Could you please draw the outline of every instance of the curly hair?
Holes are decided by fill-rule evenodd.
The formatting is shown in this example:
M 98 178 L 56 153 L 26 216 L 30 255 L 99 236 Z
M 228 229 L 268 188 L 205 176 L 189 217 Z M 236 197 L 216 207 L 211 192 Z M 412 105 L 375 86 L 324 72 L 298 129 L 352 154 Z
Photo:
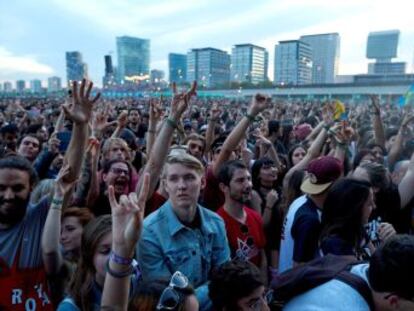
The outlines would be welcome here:
M 213 304 L 214 309 L 218 311 L 224 309 L 230 311 L 235 311 L 239 309 L 237 303 L 240 299 L 249 295 L 260 286 L 264 286 L 264 282 L 258 268 L 252 263 L 245 261 L 229 261 L 218 267 L 212 271 L 209 287 L 209 296 Z

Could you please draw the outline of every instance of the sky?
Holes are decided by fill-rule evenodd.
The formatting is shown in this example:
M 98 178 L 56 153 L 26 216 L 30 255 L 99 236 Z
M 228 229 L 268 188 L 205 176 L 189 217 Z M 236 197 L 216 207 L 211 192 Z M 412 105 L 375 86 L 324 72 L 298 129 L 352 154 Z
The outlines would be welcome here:
M 84 60 L 88 65 L 90 79 L 100 86 L 104 72 L 104 55 L 111 53 L 116 66 L 116 52 L 115 37 L 125 35 L 151 39 L 151 69 L 168 70 L 168 52 L 185 53 L 191 48 L 214 47 L 231 52 L 231 47 L 236 44 L 250 43 L 266 47 L 269 52 L 269 77 L 273 79 L 274 47 L 278 41 L 298 39 L 302 35 L 339 32 L 341 39 L 339 74 L 366 73 L 368 61 L 365 57 L 367 36 L 370 31 L 397 29 L 401 30 L 397 61 L 406 61 L 408 71 L 413 72 L 414 46 L 414 35 L 413 4 L 407 0 L 265 0 L 86 0 L 0 0 L 0 82 L 22 79 L 27 80 L 38 78 L 45 82 L 48 77 L 58 75 L 66 82 L 65 51 L 81 51 Z

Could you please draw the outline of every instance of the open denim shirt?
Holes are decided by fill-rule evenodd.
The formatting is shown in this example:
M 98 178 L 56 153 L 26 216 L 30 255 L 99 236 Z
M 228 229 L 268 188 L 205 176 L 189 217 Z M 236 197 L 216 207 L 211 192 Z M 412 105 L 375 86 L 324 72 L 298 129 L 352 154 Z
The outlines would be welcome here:
M 138 259 L 144 280 L 169 279 L 176 270 L 185 274 L 194 288 L 200 304 L 200 310 L 210 310 L 211 304 L 208 295 L 208 279 L 211 269 L 216 267 L 231 259 L 224 223 L 218 215 L 198 205 L 198 211 L 201 222 L 200 228 L 194 229 L 187 227 L 180 222 L 173 210 L 169 200 L 162 206 L 144 220 L 144 226 L 140 241 L 137 246 Z

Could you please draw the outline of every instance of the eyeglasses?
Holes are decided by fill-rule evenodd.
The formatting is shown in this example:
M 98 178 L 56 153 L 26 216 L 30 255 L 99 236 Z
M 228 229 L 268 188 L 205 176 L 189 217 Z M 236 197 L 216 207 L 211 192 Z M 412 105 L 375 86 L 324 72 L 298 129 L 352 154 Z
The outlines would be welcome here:
M 174 289 L 185 289 L 189 284 L 188 278 L 184 274 L 177 270 L 172 276 L 169 285 L 163 290 L 156 308 L 156 310 L 174 310 L 183 299 L 183 296 L 177 291 Z
M 261 298 L 258 299 L 249 305 L 249 309 L 253 311 L 260 311 L 263 304 L 264 302 L 267 306 L 268 305 L 272 302 L 273 298 L 273 290 L 270 289 L 265 292 L 264 293 Z
M 118 175 L 122 175 L 123 174 L 128 176 L 129 175 L 129 171 L 121 168 L 111 168 L 111 170 L 114 174 Z

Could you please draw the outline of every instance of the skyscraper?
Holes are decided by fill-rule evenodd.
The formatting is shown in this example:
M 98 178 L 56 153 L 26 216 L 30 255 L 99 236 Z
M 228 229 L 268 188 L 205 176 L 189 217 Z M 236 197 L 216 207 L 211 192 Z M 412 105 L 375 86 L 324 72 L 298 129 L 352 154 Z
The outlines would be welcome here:
M 106 87 L 110 86 L 111 85 L 116 83 L 114 68 L 112 63 L 112 59 L 111 55 L 106 55 L 104 56 L 105 68 L 105 74 L 103 78 L 103 86 Z
M 150 56 L 150 40 L 146 39 L 135 38 L 135 37 L 122 36 L 116 38 L 117 49 L 118 63 L 118 78 L 120 82 L 127 81 L 132 78 L 138 76 L 149 76 Z
M 164 71 L 156 69 L 152 69 L 150 72 L 150 79 L 151 83 L 155 84 L 159 83 L 163 80 L 165 75 Z
M 287 41 L 280 41 L 275 47 L 275 57 L 274 80 L 275 84 L 283 85 L 287 84 L 296 85 L 309 84 L 312 80 L 312 51 L 309 45 L 299 40 L 291 40 Z
M 312 69 L 312 83 L 318 84 L 329 83 L 335 83 L 335 77 L 338 73 L 338 69 L 340 52 L 340 37 L 338 33 L 328 33 L 326 34 L 321 34 L 301 36 L 299 40 L 306 43 L 312 48 L 312 60 L 313 64 Z
M 187 55 L 183 54 L 170 53 L 168 56 L 169 70 L 169 81 L 171 82 L 175 82 L 179 84 L 187 81 L 186 76 L 187 78 Z
M 24 80 L 17 80 L 16 83 L 16 92 L 21 93 L 23 93 L 24 92 L 26 88 L 26 84 Z
M 368 59 L 374 59 L 378 62 L 390 62 L 392 58 L 397 57 L 397 52 L 400 30 L 390 30 L 388 31 L 370 32 L 368 36 L 367 45 L 366 55 Z
M 3 83 L 3 91 L 6 92 L 11 92 L 13 91 L 13 87 L 11 82 L 7 81 Z
M 33 93 L 40 93 L 42 90 L 41 80 L 35 79 L 30 81 L 30 91 Z
M 250 44 L 240 44 L 236 45 L 232 48 L 231 63 L 231 69 L 230 80 L 236 82 L 247 82 L 257 84 L 266 80 L 267 74 L 267 57 L 265 48 L 257 46 Z
M 56 92 L 60 91 L 62 87 L 61 82 L 61 78 L 56 76 L 53 76 L 48 78 L 48 92 Z
M 187 55 L 187 81 L 197 81 L 199 85 L 207 88 L 216 87 L 227 87 L 229 82 L 230 74 L 230 57 L 227 52 L 209 47 L 208 48 L 192 49 Z
M 77 51 L 72 51 L 74 52 L 66 52 L 66 61 L 67 81 L 69 85 L 72 81 L 80 81 L 84 78 L 87 78 L 87 65 L 83 62 L 81 53 Z
M 406 62 L 392 62 L 392 58 L 397 57 L 397 53 L 400 30 L 390 30 L 386 31 L 373 32 L 369 33 L 367 41 L 367 46 L 366 55 L 368 59 L 375 59 L 375 63 L 368 63 L 368 73 L 371 74 L 385 75 L 404 74 L 406 70 Z

